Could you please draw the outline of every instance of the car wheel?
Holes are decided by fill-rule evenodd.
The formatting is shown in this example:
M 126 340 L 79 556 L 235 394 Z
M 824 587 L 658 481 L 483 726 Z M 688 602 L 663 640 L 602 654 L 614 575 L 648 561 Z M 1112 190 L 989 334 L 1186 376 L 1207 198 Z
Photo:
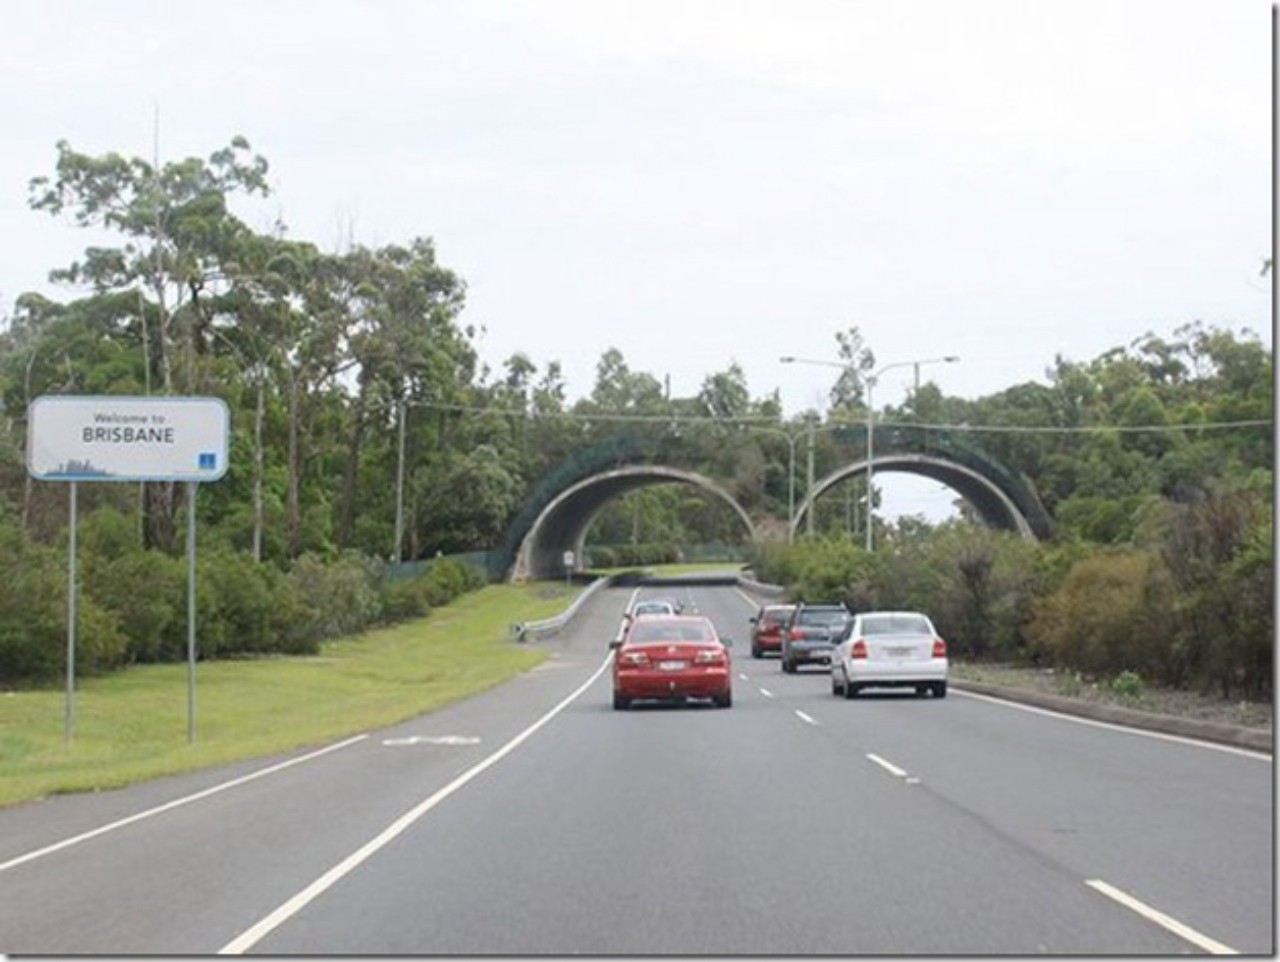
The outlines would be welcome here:
M 846 677 L 844 679 L 844 695 L 847 700 L 852 700 L 856 698 L 858 693 L 858 687 Z
M 713 699 L 714 704 L 720 708 L 728 708 L 732 707 L 732 693 L 730 689 L 721 695 L 715 696 Z
M 924 697 L 931 692 L 931 686 L 927 685 L 917 685 L 915 690 L 918 697 Z
M 782 657 L 782 670 L 786 673 L 794 673 L 796 670 L 796 666 L 794 662 L 785 656 Z
M 947 682 L 945 681 L 934 683 L 933 690 L 933 695 L 937 698 L 945 698 L 947 691 Z
M 762 658 L 763 653 L 759 647 L 753 645 L 751 652 L 751 657 L 754 659 L 758 659 Z
M 831 691 L 834 696 L 839 696 L 843 694 L 837 673 L 834 669 L 831 674 Z
M 630 699 L 615 690 L 613 697 L 613 706 L 615 710 L 624 710 L 630 707 Z

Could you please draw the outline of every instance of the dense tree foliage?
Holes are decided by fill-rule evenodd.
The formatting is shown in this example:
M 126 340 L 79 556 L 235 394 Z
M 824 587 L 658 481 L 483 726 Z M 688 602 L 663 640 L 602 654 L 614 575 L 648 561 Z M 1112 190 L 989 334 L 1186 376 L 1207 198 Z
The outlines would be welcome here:
M 1057 522 L 1053 542 L 1039 545 L 987 531 L 970 516 L 936 527 L 909 519 L 882 525 L 875 558 L 861 552 L 869 496 L 861 478 L 841 482 L 811 512 L 813 535 L 786 547 L 787 506 L 804 491 L 810 456 L 820 478 L 850 456 L 837 428 L 863 422 L 875 357 L 857 327 L 836 333 L 829 410 L 784 419 L 777 394 L 755 398 L 738 364 L 708 373 L 695 396 L 680 398 L 613 348 L 601 355 L 590 394 L 569 403 L 560 364 L 514 353 L 495 373 L 479 362 L 474 331 L 462 323 L 466 282 L 441 263 L 430 238 L 328 253 L 277 228 L 260 234 L 235 213 L 241 204 L 268 194 L 267 162 L 239 137 L 209 156 L 159 165 L 117 155 L 89 156 L 59 143 L 53 175 L 30 182 L 30 208 L 93 229 L 109 241 L 50 273 L 73 293 L 65 302 L 25 293 L 0 323 L 0 680 L 56 675 L 65 631 L 65 487 L 30 480 L 24 464 L 28 404 L 46 394 L 217 395 L 234 412 L 230 470 L 200 492 L 202 650 L 207 656 L 312 651 L 319 640 L 389 618 L 417 615 L 475 582 L 463 569 L 439 564 L 418 579 L 391 580 L 384 562 L 482 551 L 496 545 L 536 484 L 568 457 L 615 436 L 679 442 L 683 464 L 721 484 L 773 541 L 757 549 L 756 563 L 806 597 L 923 608 L 935 614 L 962 656 L 1040 659 L 1100 672 L 1125 670 L 1254 695 L 1269 689 L 1272 633 L 1272 355 L 1251 332 L 1189 322 L 1168 341 L 1151 334 L 1087 362 L 1054 357 L 1044 379 L 975 399 L 954 398 L 923 382 L 900 407 L 879 406 L 877 423 L 949 428 L 1030 479 Z M 185 626 L 184 502 L 169 483 L 81 485 L 83 667 L 90 670 L 183 656 Z M 719 498 L 692 485 L 668 484 L 633 491 L 603 508 L 588 535 L 594 564 L 629 564 L 690 558 L 714 545 L 722 556 L 747 557 L 742 520 Z

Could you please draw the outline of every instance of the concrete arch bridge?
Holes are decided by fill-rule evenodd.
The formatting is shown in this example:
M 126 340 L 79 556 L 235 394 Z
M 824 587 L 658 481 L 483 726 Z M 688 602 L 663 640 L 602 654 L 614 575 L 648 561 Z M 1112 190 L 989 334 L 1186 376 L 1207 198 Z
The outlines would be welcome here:
M 496 580 L 550 579 L 564 576 L 563 559 L 567 551 L 582 559 L 585 538 L 592 522 L 606 504 L 629 491 L 655 484 L 683 483 L 693 485 L 725 502 L 742 521 L 744 540 L 758 540 L 761 528 L 772 527 L 797 532 L 818 499 L 842 481 L 868 471 L 864 430 L 850 426 L 830 433 L 837 445 L 838 467 L 816 481 L 797 503 L 795 515 L 782 525 L 764 525 L 766 519 L 753 519 L 733 496 L 727 484 L 689 468 L 690 454 L 678 437 L 619 436 L 584 448 L 563 461 L 540 480 L 513 519 L 502 542 L 489 556 L 490 575 Z M 873 473 L 905 472 L 937 480 L 964 497 L 987 524 L 1031 538 L 1047 538 L 1053 524 L 1030 481 L 1019 472 L 991 457 L 961 432 L 905 426 L 888 426 L 875 429 Z

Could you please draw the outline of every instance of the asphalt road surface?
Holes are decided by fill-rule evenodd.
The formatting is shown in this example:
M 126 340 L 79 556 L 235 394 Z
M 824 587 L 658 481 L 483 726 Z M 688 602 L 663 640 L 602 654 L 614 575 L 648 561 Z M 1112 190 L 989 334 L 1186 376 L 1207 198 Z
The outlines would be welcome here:
M 751 659 L 747 619 L 755 604 L 735 587 L 638 588 L 643 596 L 679 596 L 734 640 L 734 704 L 612 708 L 607 645 L 635 588 L 601 591 L 560 637 L 538 642 L 553 652 L 545 664 L 496 690 L 409 722 L 314 750 L 93 795 L 65 796 L 0 811 L 0 951 L 10 954 L 526 955 L 695 954 L 1153 954 L 1274 952 L 1274 779 L 1269 756 L 1107 727 L 955 691 L 942 700 L 895 693 L 849 701 L 833 697 L 825 670 L 783 674 L 776 659 Z

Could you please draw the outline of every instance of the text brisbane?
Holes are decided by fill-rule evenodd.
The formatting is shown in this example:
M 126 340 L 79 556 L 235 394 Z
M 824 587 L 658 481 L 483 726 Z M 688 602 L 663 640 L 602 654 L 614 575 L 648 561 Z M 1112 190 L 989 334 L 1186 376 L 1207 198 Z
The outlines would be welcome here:
M 174 427 L 149 426 L 145 427 L 116 426 L 112 427 L 83 427 L 83 443 L 151 443 L 174 444 Z

